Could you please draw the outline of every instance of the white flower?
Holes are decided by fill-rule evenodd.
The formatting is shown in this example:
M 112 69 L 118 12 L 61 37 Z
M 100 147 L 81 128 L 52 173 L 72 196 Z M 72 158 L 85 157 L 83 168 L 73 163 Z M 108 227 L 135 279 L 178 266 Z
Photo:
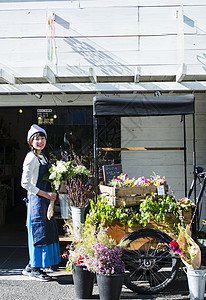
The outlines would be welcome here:
M 52 180 L 56 178 L 57 174 L 56 171 L 54 171 L 50 174 L 49 179 L 51 179 Z
M 75 166 L 77 167 L 75 168 L 77 173 L 83 173 L 85 171 L 86 167 L 81 165 L 77 165 L 79 166 Z
M 53 182 L 55 189 L 56 190 L 58 190 L 61 183 L 62 182 L 56 180 L 54 181 Z
M 88 169 L 87 171 L 87 168 L 85 166 L 79 165 L 75 167 L 75 173 L 78 174 L 84 174 L 88 176 L 90 176 L 90 173 Z
M 67 169 L 64 162 L 62 161 L 57 161 L 56 170 L 57 173 L 66 173 L 67 171 Z

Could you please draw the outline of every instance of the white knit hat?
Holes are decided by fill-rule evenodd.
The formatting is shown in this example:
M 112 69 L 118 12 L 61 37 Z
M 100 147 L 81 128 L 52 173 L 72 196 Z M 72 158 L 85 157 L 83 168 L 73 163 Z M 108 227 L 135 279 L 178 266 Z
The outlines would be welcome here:
M 45 130 L 37 125 L 35 124 L 33 124 L 29 130 L 27 135 L 27 139 L 28 145 L 31 138 L 34 134 L 42 132 L 46 137 L 47 139 L 47 134 Z

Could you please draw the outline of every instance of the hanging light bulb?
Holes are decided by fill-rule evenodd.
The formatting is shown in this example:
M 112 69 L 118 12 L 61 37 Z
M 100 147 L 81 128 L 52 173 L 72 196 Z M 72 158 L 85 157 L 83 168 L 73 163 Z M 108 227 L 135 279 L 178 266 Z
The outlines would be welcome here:
M 54 119 L 57 119 L 57 115 L 56 112 L 53 116 Z
M 23 113 L 23 110 L 21 108 L 17 111 L 21 114 Z

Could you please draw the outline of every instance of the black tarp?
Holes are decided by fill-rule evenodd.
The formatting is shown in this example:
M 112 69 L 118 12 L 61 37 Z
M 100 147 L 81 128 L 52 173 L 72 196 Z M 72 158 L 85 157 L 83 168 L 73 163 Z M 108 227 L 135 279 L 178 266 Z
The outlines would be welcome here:
M 127 116 L 153 116 L 176 115 L 183 115 L 192 114 L 195 112 L 194 103 L 194 95 L 190 95 L 176 96 L 162 96 L 158 97 L 150 96 L 123 97 L 112 97 L 98 96 L 94 97 L 93 108 L 93 116 L 120 116 L 122 117 Z

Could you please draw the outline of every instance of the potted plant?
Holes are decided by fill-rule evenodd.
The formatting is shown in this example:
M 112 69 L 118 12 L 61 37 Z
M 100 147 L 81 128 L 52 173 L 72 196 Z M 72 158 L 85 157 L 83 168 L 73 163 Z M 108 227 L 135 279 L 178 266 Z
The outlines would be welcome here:
M 66 267 L 67 272 L 72 271 L 73 280 L 76 294 L 77 298 L 82 299 L 88 299 L 92 297 L 92 294 L 95 277 L 95 273 L 88 271 L 88 270 L 84 262 L 86 257 L 92 256 L 93 252 L 92 248 L 90 246 L 96 239 L 96 230 L 94 226 L 82 227 L 81 233 L 77 238 L 73 237 L 73 242 L 66 247 L 66 252 L 61 256 L 67 260 Z M 64 225 L 67 226 L 67 231 L 73 236 L 73 227 L 68 222 Z
M 87 206 L 88 206 L 90 201 L 90 197 L 92 197 L 92 188 L 93 190 L 92 184 L 90 184 L 91 173 L 90 172 L 83 164 L 83 163 L 78 156 L 74 156 L 75 160 L 73 161 L 72 168 L 72 174 L 67 180 L 66 188 L 68 193 L 68 197 L 70 198 L 71 204 L 72 219 L 74 228 L 74 233 L 77 237 L 78 236 L 81 229 L 81 224 L 84 224 L 85 220 L 85 210 Z
M 99 195 L 96 202 L 92 200 L 90 202 L 90 210 L 86 218 L 86 224 L 92 224 L 99 223 L 103 226 L 109 227 L 109 231 L 113 238 L 117 239 L 118 242 L 127 234 L 132 231 L 144 228 L 150 228 L 162 230 L 173 238 L 178 237 L 179 231 L 179 227 L 182 221 L 189 222 L 191 218 L 191 207 L 193 206 L 193 202 L 186 198 L 177 201 L 172 195 L 164 195 L 158 198 L 151 196 L 147 196 L 141 199 L 139 207 L 128 207 L 124 206 L 116 207 L 109 202 L 103 195 Z
M 98 231 L 95 236 L 95 240 L 90 243 L 90 250 L 84 258 L 84 264 L 90 272 L 96 273 L 98 287 L 99 291 L 100 299 L 105 300 L 116 300 L 120 299 L 121 290 L 124 278 L 125 265 L 122 259 L 122 251 L 126 246 L 128 242 L 116 244 L 118 243 L 108 235 L 106 228 L 100 227 Z
M 96 226 L 91 225 L 83 226 L 79 239 L 74 239 L 71 245 L 67 247 L 67 251 L 63 255 L 67 260 L 66 267 L 67 271 L 72 271 L 76 294 L 81 298 L 90 292 L 90 298 L 92 289 L 90 285 L 94 279 L 94 275 L 96 274 L 99 291 L 100 299 L 108 300 L 110 299 L 115 300 L 119 299 L 121 292 L 124 276 L 125 267 L 122 258 L 122 252 L 129 242 L 123 242 L 119 244 L 107 234 L 107 229 L 102 227 L 97 228 Z M 70 233 L 73 234 L 69 223 L 67 223 Z

